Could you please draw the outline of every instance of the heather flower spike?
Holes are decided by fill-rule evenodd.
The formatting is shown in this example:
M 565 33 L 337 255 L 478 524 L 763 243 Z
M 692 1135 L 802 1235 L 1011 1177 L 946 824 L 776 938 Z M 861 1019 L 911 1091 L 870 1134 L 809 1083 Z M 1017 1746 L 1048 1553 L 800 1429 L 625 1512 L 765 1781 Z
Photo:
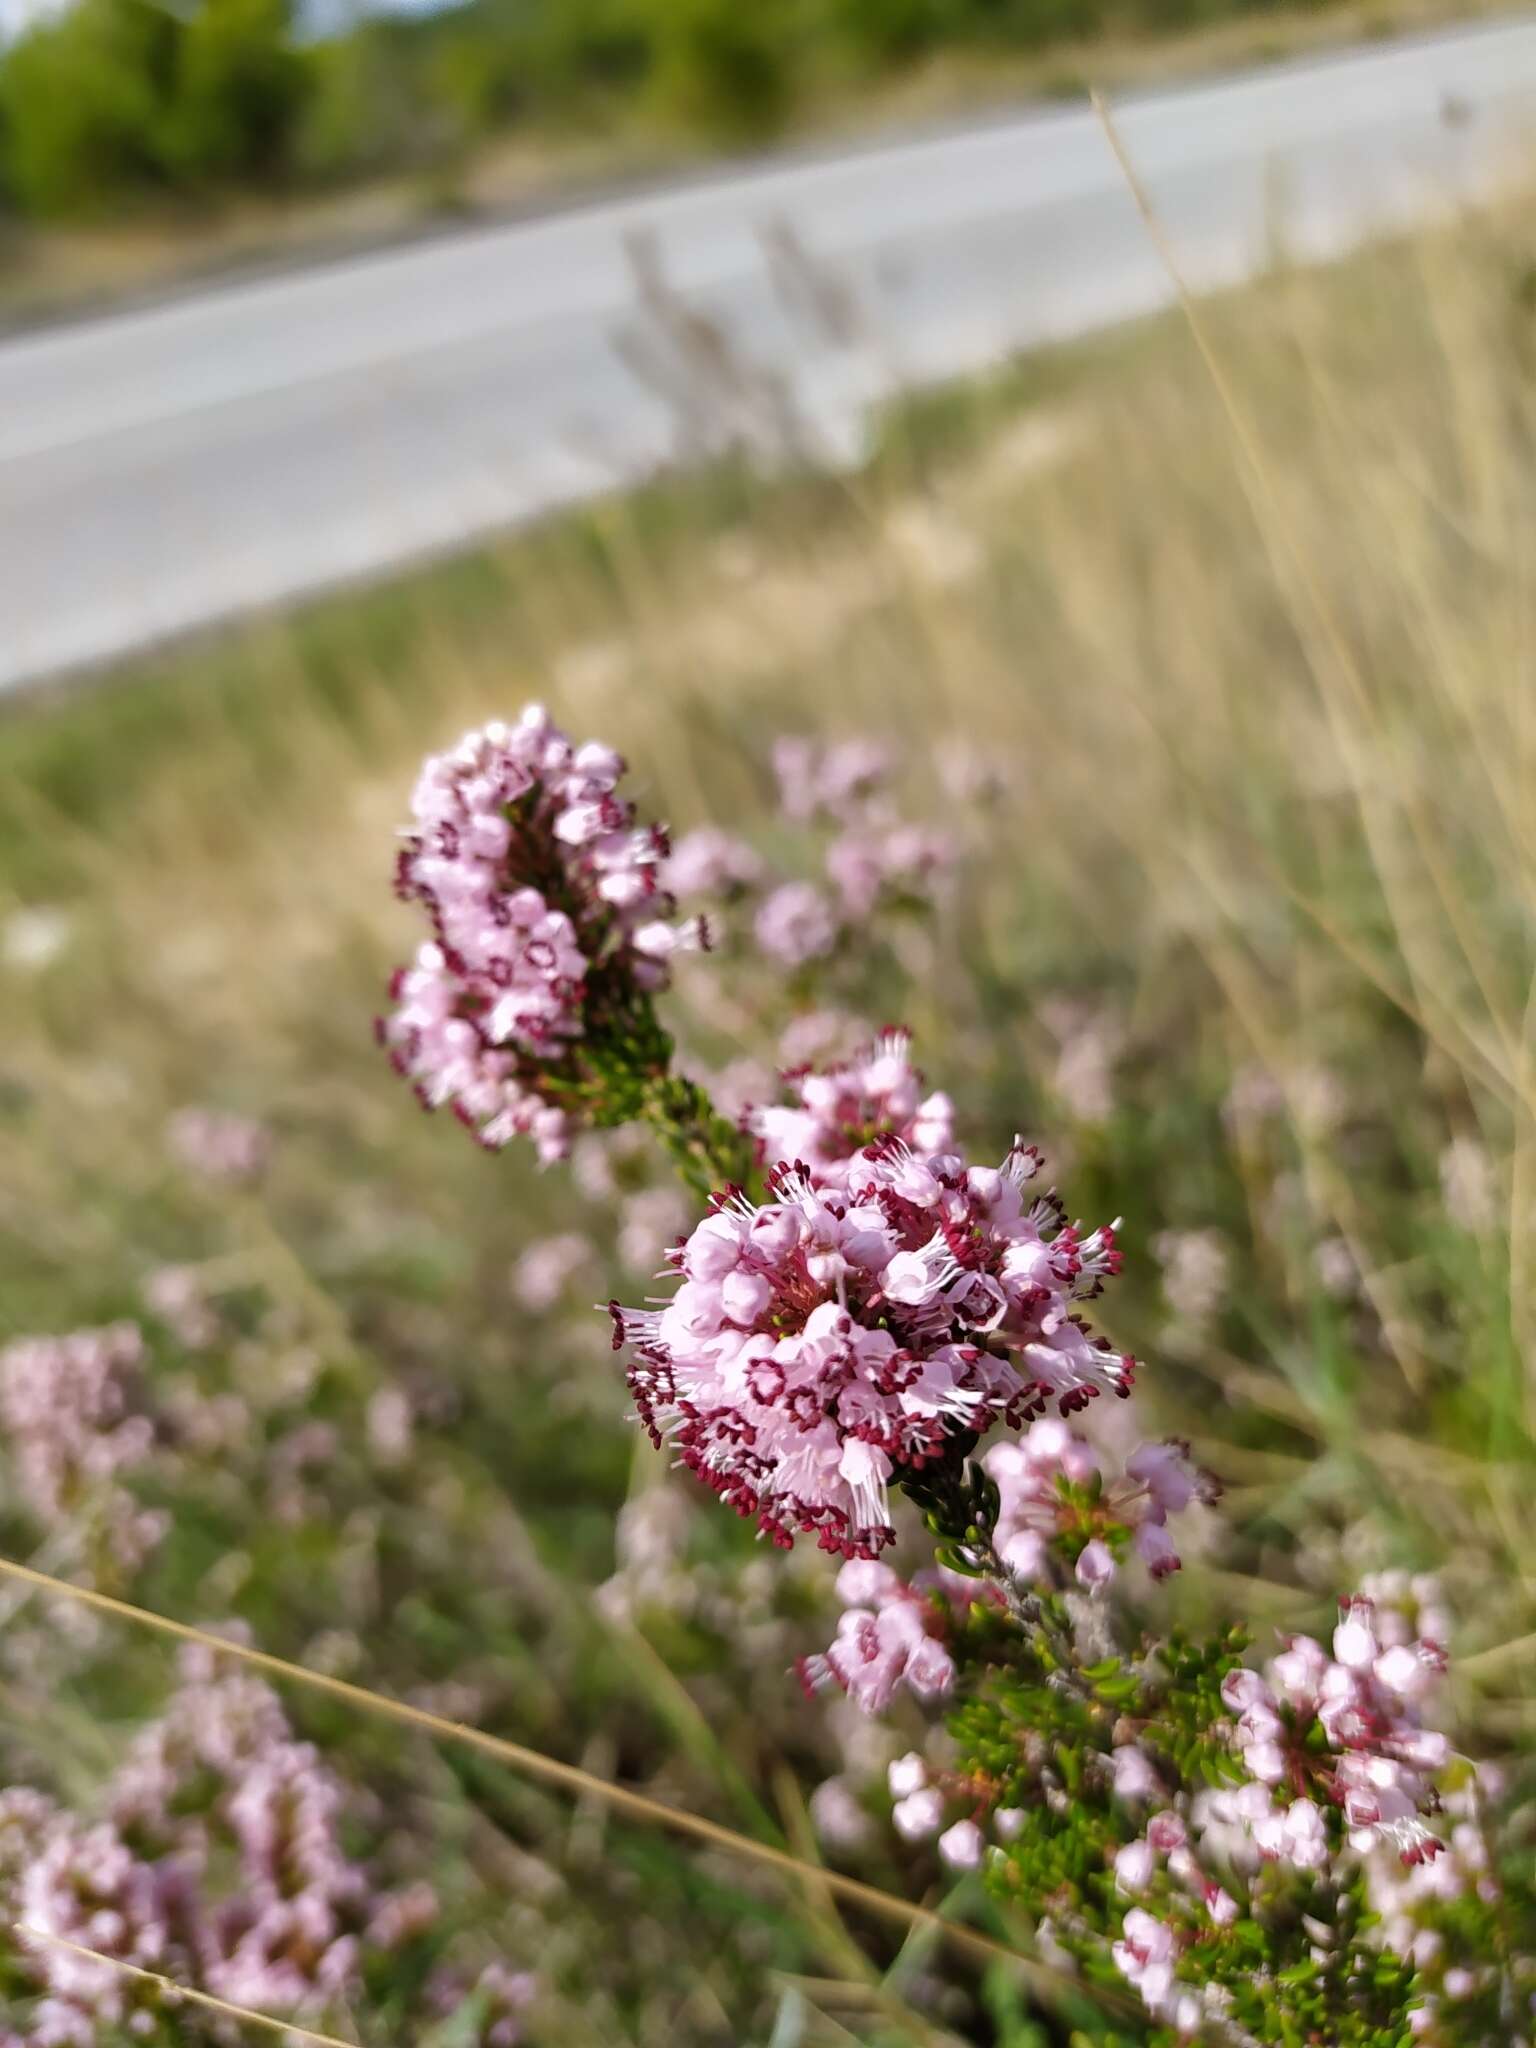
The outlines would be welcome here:
M 804 1162 L 770 1168 L 764 1202 L 724 1191 L 675 1256 L 680 1282 L 671 1300 L 643 1310 L 614 1309 L 616 1345 L 628 1349 L 630 1384 L 645 1426 L 723 1498 L 785 1546 L 802 1530 L 842 1555 L 872 1557 L 894 1540 L 889 1486 L 973 1444 L 997 1422 L 1017 1426 L 1050 1403 L 1071 1414 L 1105 1392 L 1128 1395 L 1135 1364 L 1093 1333 L 1079 1310 L 1118 1264 L 1111 1231 L 1084 1232 L 1065 1223 L 1055 1198 L 1029 1195 L 1039 1156 L 1018 1142 L 999 1168 L 970 1167 L 958 1152 L 918 1153 L 902 1138 L 888 1135 L 822 1174 Z
M 703 1114 L 676 1082 L 663 1102 L 657 1085 L 669 1079 L 670 1042 L 656 1020 L 651 997 L 666 985 L 673 956 L 709 944 L 703 918 L 679 922 L 660 877 L 668 849 L 664 828 L 638 824 L 633 804 L 617 795 L 625 764 L 613 750 L 595 742 L 577 747 L 540 706 L 528 706 L 515 724 L 491 723 L 423 766 L 397 865 L 397 893 L 424 910 L 431 934 L 391 984 L 394 1007 L 378 1028 L 396 1066 L 430 1109 L 446 1104 L 486 1147 L 497 1150 L 519 1135 L 531 1137 L 545 1162 L 565 1157 L 576 1129 L 649 1117 L 677 1126 Z M 707 1129 L 681 1135 L 704 1153 L 720 1150 L 720 1134 Z

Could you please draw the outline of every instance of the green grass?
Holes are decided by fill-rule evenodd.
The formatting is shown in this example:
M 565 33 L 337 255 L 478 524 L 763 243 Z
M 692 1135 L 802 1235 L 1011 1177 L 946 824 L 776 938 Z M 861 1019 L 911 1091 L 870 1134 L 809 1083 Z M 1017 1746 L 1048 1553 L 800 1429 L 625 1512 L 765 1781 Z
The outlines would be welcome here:
M 800 1804 L 840 1752 L 786 1671 L 828 1632 L 824 1561 L 768 1554 L 636 1441 L 593 1301 L 644 1284 L 617 1272 L 611 1206 L 418 1114 L 369 1042 L 383 977 L 414 936 L 387 889 L 392 837 L 420 753 L 532 695 L 628 752 L 647 808 L 747 831 L 794 871 L 813 850 L 773 814 L 766 753 L 781 730 L 881 731 L 903 755 L 902 803 L 962 828 L 972 847 L 956 906 L 836 962 L 828 995 L 874 1019 L 905 1017 L 978 1150 L 1026 1128 L 1046 1145 L 1075 1215 L 1125 1215 L 1128 1274 L 1105 1303 L 1117 1338 L 1147 1358 L 1144 1426 L 1179 1429 L 1230 1482 L 1211 1554 L 1172 1585 L 1178 1610 L 1298 1624 L 1374 1560 L 1441 1569 L 1463 1630 L 1458 1696 L 1469 1746 L 1525 1757 L 1536 1620 L 1523 1513 L 1533 1476 L 1532 976 L 1536 447 L 1530 217 L 1511 209 L 1316 275 L 1281 273 L 1209 311 L 1209 338 L 1260 459 L 1252 465 L 1185 329 L 1172 319 L 906 410 L 867 472 L 830 484 L 721 474 L 602 507 L 455 562 L 145 663 L 99 688 L 13 708 L 0 725 L 0 903 L 61 910 L 69 936 L 45 967 L 0 966 L 8 1031 L 0 1056 L 0 1315 L 11 1329 L 58 1328 L 133 1310 L 145 1274 L 165 1260 L 212 1262 L 238 1342 L 159 1368 L 241 1387 L 261 1426 L 228 1467 L 190 1460 L 167 1481 L 177 1528 L 134 1596 L 187 1617 L 237 1613 L 278 1653 L 314 1659 L 340 1630 L 353 1676 L 396 1692 L 465 1685 L 484 1725 L 765 1838 L 800 1840 Z M 302 1724 L 390 1807 L 391 1858 L 434 1874 L 458 1926 L 544 1973 L 543 2041 L 1046 2041 L 1000 1975 L 737 1864 L 298 1699 Z M 159 1646 L 114 1633 L 109 1652 L 2 1669 L 7 1750 L 19 1775 L 86 1787 L 167 1683 Z M 727 953 L 688 974 L 674 1005 L 696 1062 L 766 1055 L 797 994 Z M 201 1100 L 267 1116 L 279 1150 L 260 1198 L 210 1195 L 166 1162 L 164 1117 Z M 676 1489 L 679 1548 L 629 1630 L 597 1602 L 626 1498 Z M 1195 1327 L 1160 1289 L 1157 1236 L 1219 1231 L 1231 1268 L 1226 1300 Z M 591 1236 L 595 1263 L 555 1314 L 531 1317 L 509 1291 L 520 1246 L 562 1228 Z M 273 1510 L 276 1446 L 318 1415 L 338 1448 L 286 1519 Z M 939 747 L 958 736 L 1007 772 L 999 800 L 958 810 L 934 773 Z M 418 1415 L 410 1458 L 391 1466 L 370 1449 L 369 1410 L 381 1390 L 405 1390 Z M 1486 1172 L 1487 1208 L 1447 1209 L 1442 1161 L 1453 1138 Z M 880 1825 L 853 1867 L 893 1890 L 925 1885 Z M 1268 1111 L 1234 1114 L 1233 1085 L 1260 1069 L 1274 1079 Z M 8 1504 L 3 1548 L 21 1555 L 37 1536 Z M 1107 1092 L 1096 1102 L 1080 1061 L 1098 1043 Z

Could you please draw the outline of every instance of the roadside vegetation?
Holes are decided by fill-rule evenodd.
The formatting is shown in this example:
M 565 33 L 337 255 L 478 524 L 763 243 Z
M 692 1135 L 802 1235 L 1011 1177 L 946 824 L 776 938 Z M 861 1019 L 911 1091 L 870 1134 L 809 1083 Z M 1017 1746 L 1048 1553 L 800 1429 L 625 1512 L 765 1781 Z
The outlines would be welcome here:
M 685 1227 L 656 1158 L 607 1142 L 556 1177 L 417 1111 L 370 1037 L 387 973 L 416 935 L 389 888 L 392 844 L 421 755 L 532 698 L 625 750 L 648 813 L 745 837 L 775 874 L 827 885 L 815 830 L 781 806 L 769 761 L 784 735 L 882 741 L 901 814 L 964 847 L 951 892 L 921 893 L 885 935 L 857 930 L 812 977 L 758 963 L 747 913 L 719 914 L 734 972 L 679 963 L 686 1057 L 726 1097 L 768 1088 L 760 1046 L 900 1019 L 987 1157 L 1022 1130 L 1041 1144 L 1075 1215 L 1126 1218 L 1107 1330 L 1146 1363 L 1137 1401 L 1227 1481 L 1224 1509 L 1171 1587 L 1189 1623 L 1240 1613 L 1257 1633 L 1325 1625 L 1336 1588 L 1389 1566 L 1438 1574 L 1456 1627 L 1453 1668 L 1464 1739 L 1526 1784 L 1536 1723 L 1536 1611 L 1525 1508 L 1536 1469 L 1536 1062 L 1533 1058 L 1536 236 L 1515 205 L 1314 274 L 1282 270 L 1200 315 L 1209 360 L 1173 317 L 894 414 L 868 468 L 836 478 L 758 474 L 747 461 L 596 508 L 388 587 L 231 632 L 0 716 L 0 1341 L 133 1319 L 146 1331 L 135 1396 L 158 1420 L 153 1454 L 49 1508 L 24 1465 L 25 1402 L 0 1430 L 0 1552 L 481 1727 L 803 1859 L 801 1878 L 708 1848 L 328 1699 L 280 1688 L 286 1722 L 345 1793 L 345 1843 L 390 1931 L 341 2007 L 274 1973 L 256 1988 L 357 2042 L 725 2044 L 974 2043 L 1060 2048 L 1091 2023 L 1080 1995 L 1043 2004 L 1006 1955 L 829 1894 L 820 1861 L 1013 1946 L 1014 1920 L 891 1828 L 883 1730 L 799 1693 L 789 1667 L 829 1639 L 833 1569 L 808 1547 L 776 1559 L 637 1437 L 597 1301 L 641 1298 L 660 1246 Z M 200 1677 L 146 1631 L 0 1586 L 0 1774 L 86 1815 L 132 1812 L 134 1742 L 174 1727 Z M 177 2044 L 203 2039 L 186 2013 L 156 2019 Z M 0 1986 L 28 1981 L 0 1930 Z
M 0 51 L 0 309 L 14 319 L 260 257 L 358 246 L 439 222 L 760 146 L 790 134 L 848 134 L 1027 99 L 1081 97 L 1089 84 L 1120 85 L 1254 61 L 1499 10 L 1502 0 L 1146 0 L 796 0 L 757 10 L 722 0 L 477 0 L 402 15 L 331 10 L 309 17 L 289 0 L 203 0 L 188 8 L 141 0 L 77 0 L 42 13 Z

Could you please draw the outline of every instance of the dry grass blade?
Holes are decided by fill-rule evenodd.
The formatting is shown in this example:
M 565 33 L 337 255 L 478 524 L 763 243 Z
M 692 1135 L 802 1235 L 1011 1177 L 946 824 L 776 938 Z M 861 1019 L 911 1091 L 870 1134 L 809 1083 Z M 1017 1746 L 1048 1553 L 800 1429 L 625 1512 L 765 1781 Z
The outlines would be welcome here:
M 11 1931 L 29 1941 L 36 1942 L 117 1972 L 137 1982 L 156 1987 L 169 2001 L 193 2005 L 251 2028 L 257 2028 L 311 2048 L 359 2048 L 357 2044 L 222 1999 L 147 1968 L 105 1954 L 57 1934 L 23 1923 L 15 1923 Z
M 1240 478 L 1257 527 L 1279 576 L 1297 595 L 1296 621 L 1339 761 L 1346 767 L 1362 830 L 1389 898 L 1406 885 L 1404 862 L 1394 846 L 1393 799 L 1384 802 L 1370 767 L 1383 748 L 1384 730 L 1357 653 L 1315 562 L 1286 508 L 1273 465 L 1185 276 L 1167 233 L 1102 94 L 1094 92 L 1091 103 L 1149 239 L 1163 267 L 1240 456 Z M 1474 981 L 1500 1045 L 1476 1050 L 1492 1064 L 1501 1087 L 1517 1097 L 1522 1083 L 1514 1026 L 1496 995 L 1487 938 L 1460 899 L 1441 849 L 1414 804 L 1399 807 L 1418 862 L 1417 879 L 1427 884 L 1443 919 L 1443 927 Z M 1394 916 L 1419 1013 L 1429 1017 L 1433 968 L 1416 936 L 1416 923 L 1400 902 Z
M 959 1926 L 934 1909 L 914 1904 L 856 1879 L 823 1868 L 701 1816 L 690 1814 L 525 1746 L 344 1680 L 87 1588 L 77 1586 L 10 1559 L 0 1557 L 0 1575 L 265 1672 L 274 1678 L 343 1700 L 356 1709 L 479 1752 L 533 1778 L 602 1802 L 638 1820 L 676 1832 L 791 1876 L 795 1881 L 904 1926 L 934 1929 L 959 1950 L 985 1962 L 1004 1961 L 1033 1982 L 1058 1987 L 1068 1982 L 1060 1973 L 975 1930 Z

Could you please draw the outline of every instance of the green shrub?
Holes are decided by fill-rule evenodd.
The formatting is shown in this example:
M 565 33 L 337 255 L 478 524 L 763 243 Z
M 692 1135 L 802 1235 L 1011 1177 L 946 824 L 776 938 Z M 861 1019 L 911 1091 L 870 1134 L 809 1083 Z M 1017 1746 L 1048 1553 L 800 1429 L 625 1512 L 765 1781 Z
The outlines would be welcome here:
M 208 0 L 186 17 L 144 0 L 80 0 L 68 11 L 29 30 L 0 62 L 0 130 L 3 134 L 8 185 L 23 210 L 44 215 L 98 214 L 138 194 L 171 188 L 195 190 L 286 175 L 311 74 L 292 41 L 287 0 Z
M 654 20 L 659 0 L 563 0 L 558 6 L 546 3 L 531 7 L 525 37 L 531 91 L 547 102 L 559 102 L 589 90 L 616 93 L 636 88 L 651 69 L 654 47 Z
M 743 6 L 740 0 L 661 0 L 655 11 L 652 99 L 664 118 L 687 130 L 731 142 L 757 139 L 772 132 L 785 118 L 792 94 L 787 38 L 763 18 L 763 10 Z
M 441 146 L 446 123 L 431 103 L 420 55 L 411 39 L 400 35 L 397 23 L 379 19 L 361 22 L 346 35 L 315 46 L 306 53 L 309 88 L 293 141 L 294 166 L 300 178 L 328 182 L 398 168 L 421 168 Z
M 1058 41 L 1093 36 L 1102 27 L 1104 11 L 1099 0 L 963 0 L 966 33 L 975 40 L 1017 49 L 1036 49 Z
M 163 112 L 174 63 L 178 25 L 170 15 L 130 0 L 80 0 L 70 11 L 31 27 L 7 53 L 0 67 L 0 128 L 4 134 L 8 186 L 23 210 L 44 215 L 102 213 L 128 192 L 165 183 Z
M 949 48 L 1034 50 L 1118 29 L 1170 33 L 1218 16 L 1262 11 L 1277 0 L 756 0 L 462 0 L 401 15 L 362 12 L 325 41 L 297 44 L 292 29 L 305 0 L 77 0 L 66 12 L 36 25 L 0 56 L 0 188 L 23 214 L 88 214 L 154 191 L 213 192 L 240 185 L 324 182 L 388 172 L 458 177 L 475 145 L 518 119 L 608 126 L 635 113 L 675 132 L 731 144 L 760 141 L 784 124 L 804 86 L 850 85 Z
M 436 46 L 430 63 L 430 90 L 433 101 L 450 120 L 457 133 L 467 140 L 488 136 L 507 123 L 527 100 L 527 65 L 525 53 L 510 35 L 468 25 Z
M 832 0 L 830 26 L 837 43 L 858 64 L 882 69 L 912 59 L 934 45 L 942 36 L 945 20 L 944 0 Z
M 165 123 L 165 150 L 170 163 L 191 183 L 285 177 L 291 165 L 293 144 L 310 84 L 310 73 L 292 40 L 288 0 L 205 0 L 179 32 L 172 104 Z

